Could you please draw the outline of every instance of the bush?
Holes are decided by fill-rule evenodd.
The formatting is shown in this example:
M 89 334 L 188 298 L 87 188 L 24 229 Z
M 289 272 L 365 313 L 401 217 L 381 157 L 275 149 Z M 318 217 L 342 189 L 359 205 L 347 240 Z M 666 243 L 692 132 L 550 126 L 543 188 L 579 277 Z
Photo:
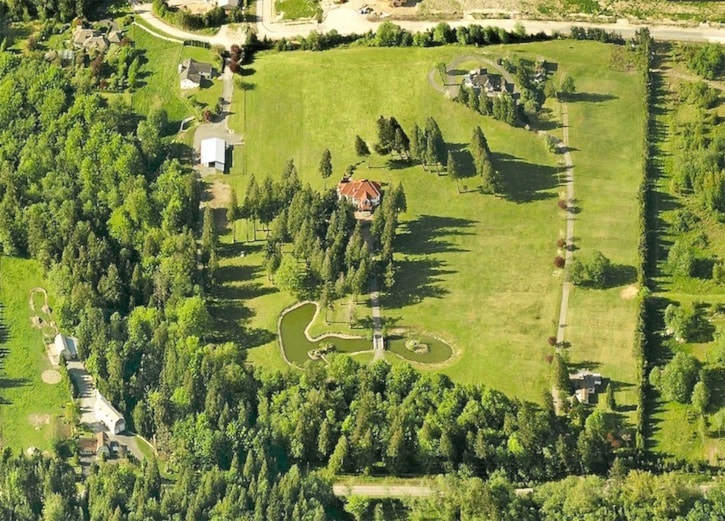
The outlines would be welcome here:
M 564 199 L 559 199 L 557 205 L 558 203 L 558 208 L 565 210 L 568 208 L 568 204 L 566 200 Z
M 687 277 L 691 276 L 694 268 L 694 256 L 690 245 L 681 240 L 677 240 L 670 249 L 668 253 L 667 262 L 668 267 L 673 275 Z
M 585 285 L 602 288 L 606 286 L 611 277 L 612 267 L 611 261 L 603 255 L 600 251 L 596 251 L 592 256 L 587 258 L 575 259 L 569 264 L 569 276 L 572 283 L 578 285 Z
M 560 256 L 556 256 L 554 260 L 554 264 L 556 268 L 564 268 L 565 264 L 565 259 Z
M 557 342 L 557 338 L 554 336 L 549 336 L 547 340 L 548 344 L 551 346 L 555 346 Z
M 562 238 L 561 238 L 557 240 L 557 244 L 556 242 L 558 248 L 564 248 L 566 245 L 566 240 Z

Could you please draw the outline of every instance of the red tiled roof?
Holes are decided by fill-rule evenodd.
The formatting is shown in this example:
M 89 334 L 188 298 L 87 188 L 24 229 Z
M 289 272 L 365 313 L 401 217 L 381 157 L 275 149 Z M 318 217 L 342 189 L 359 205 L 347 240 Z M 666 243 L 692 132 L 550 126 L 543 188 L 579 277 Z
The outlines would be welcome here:
M 344 182 L 338 184 L 337 190 L 339 195 L 351 199 L 358 201 L 361 205 L 370 204 L 366 201 L 380 197 L 381 193 L 381 185 L 375 181 L 363 180 L 358 181 Z

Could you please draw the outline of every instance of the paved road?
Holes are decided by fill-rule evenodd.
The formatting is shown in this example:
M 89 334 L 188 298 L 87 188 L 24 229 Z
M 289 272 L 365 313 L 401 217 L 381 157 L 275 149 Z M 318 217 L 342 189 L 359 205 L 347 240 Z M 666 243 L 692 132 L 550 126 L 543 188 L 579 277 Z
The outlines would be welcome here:
M 304 36 L 313 31 L 327 32 L 334 29 L 341 34 L 363 33 L 371 30 L 375 31 L 382 21 L 371 22 L 348 5 L 338 5 L 327 11 L 321 24 L 307 22 L 301 23 L 274 21 L 273 0 L 257 0 L 257 12 L 262 14 L 257 17 L 256 29 L 259 38 L 277 39 Z M 448 22 L 453 28 L 474 23 L 485 26 L 490 25 L 513 31 L 517 24 L 521 24 L 528 33 L 569 33 L 572 26 L 591 28 L 601 28 L 619 33 L 626 38 L 633 36 L 635 32 L 643 26 L 631 24 L 625 19 L 613 24 L 578 23 L 555 21 L 540 21 L 509 19 L 475 19 L 472 12 L 464 13 L 463 19 Z M 158 30 L 174 38 L 199 40 L 227 47 L 244 42 L 245 28 L 240 24 L 222 26 L 218 33 L 212 36 L 193 33 L 176 28 L 157 18 L 151 13 L 151 4 L 145 3 L 131 2 L 132 8 L 139 17 Z M 674 41 L 706 41 L 716 43 L 725 43 L 725 28 L 702 25 L 693 28 L 661 25 L 649 25 L 650 33 L 655 39 Z M 413 33 L 429 29 L 436 25 L 438 21 L 395 21 L 396 24 Z
M 434 494 L 434 488 L 427 486 L 405 485 L 348 485 L 347 484 L 333 484 L 333 493 L 337 496 L 358 496 L 384 498 L 391 497 L 422 497 Z M 519 488 L 514 490 L 516 496 L 522 496 L 533 492 L 534 488 Z
M 569 148 L 569 129 L 568 112 L 566 104 L 562 102 L 563 141 L 556 146 L 563 152 L 566 166 L 566 182 L 567 198 L 571 210 L 574 201 L 574 168 Z M 557 335 L 557 344 L 563 344 L 565 336 L 565 328 L 567 324 L 567 316 L 569 296 L 571 287 L 566 270 L 564 272 L 564 280 L 562 286 L 562 296 L 560 308 L 560 314 Z M 572 211 L 568 211 L 566 218 L 566 234 L 565 238 L 567 246 L 565 250 L 565 261 L 567 265 L 571 261 L 573 254 L 573 249 L 569 247 L 573 244 L 575 215 Z

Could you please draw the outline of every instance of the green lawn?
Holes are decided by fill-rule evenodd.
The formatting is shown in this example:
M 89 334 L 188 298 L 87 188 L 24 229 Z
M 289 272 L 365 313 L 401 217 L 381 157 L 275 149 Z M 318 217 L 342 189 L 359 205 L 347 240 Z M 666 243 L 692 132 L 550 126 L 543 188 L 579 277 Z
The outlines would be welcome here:
M 387 158 L 373 156 L 370 168 L 361 163 L 354 176 L 379 180 L 386 184 L 402 182 L 406 190 L 409 212 L 403 215 L 396 246 L 397 277 L 394 291 L 383 299 L 383 315 L 389 328 L 402 327 L 438 336 L 454 347 L 454 357 L 443 371 L 461 382 L 482 382 L 519 397 L 538 400 L 548 381 L 547 337 L 555 333 L 562 280 L 552 265 L 557 241 L 565 224 L 555 202 L 563 187 L 559 182 L 559 158 L 547 152 L 542 138 L 524 129 L 514 129 L 445 99 L 428 85 L 427 74 L 438 62 L 481 51 L 451 47 L 433 49 L 351 49 L 317 53 L 264 53 L 257 56 L 244 94 L 235 91 L 235 115 L 231 125 L 245 134 L 245 148 L 235 153 L 235 168 L 228 180 L 242 195 L 250 174 L 279 176 L 287 159 L 294 158 L 303 180 L 321 189 L 317 166 L 322 149 L 331 148 L 336 180 L 347 166 L 358 162 L 353 149 L 354 135 L 359 134 L 372 145 L 376 138 L 375 119 L 380 115 L 395 116 L 409 131 L 415 122 L 422 126 L 429 115 L 435 117 L 450 148 L 463 157 L 474 126 L 482 126 L 511 196 L 508 200 L 478 194 L 476 178 L 462 180 L 462 195 L 449 178 L 424 172 L 421 167 L 389 163 Z M 636 76 L 608 70 L 610 47 L 596 43 L 567 41 L 484 49 L 489 58 L 517 51 L 559 62 L 559 72 L 570 71 L 582 92 L 593 94 L 571 104 L 569 112 L 581 210 L 576 231 L 581 248 L 600 249 L 616 263 L 633 267 L 636 260 L 636 194 L 641 126 L 637 109 L 642 91 Z M 620 287 L 605 291 L 577 290 L 573 293 L 567 337 L 573 363 L 585 363 L 619 383 L 617 401 L 622 404 L 634 404 L 632 354 L 635 303 L 620 299 Z M 247 286 L 256 283 L 270 291 L 245 300 L 243 324 L 267 331 L 268 342 L 249 350 L 250 361 L 279 368 L 279 348 L 274 337 L 277 315 L 292 299 L 272 290 L 261 270 L 253 273 L 249 264 L 260 261 L 253 256 L 227 258 L 222 261 L 236 268 Z M 558 115 L 558 105 L 549 106 Z
M 49 385 L 42 382 L 41 373 L 51 367 L 46 355 L 41 332 L 30 324 L 31 312 L 28 304 L 30 290 L 37 286 L 46 287 L 39 264 L 33 261 L 0 256 L 0 323 L 5 329 L 0 329 L 0 427 L 0 444 L 18 450 L 24 450 L 32 446 L 49 451 L 56 434 L 67 430 L 62 424 L 65 404 L 71 400 L 69 389 L 63 382 L 55 385 Z M 51 294 L 50 306 L 54 306 Z
M 289 20 L 305 18 L 309 18 L 315 15 L 317 9 L 320 4 L 315 0 L 275 0 L 275 10 L 277 14 L 282 13 L 284 19 Z
M 132 25 L 128 31 L 130 38 L 134 41 L 136 48 L 143 51 L 142 66 L 140 70 L 139 88 L 129 95 L 125 94 L 134 111 L 140 114 L 147 114 L 150 109 L 162 106 L 167 112 L 170 121 L 178 128 L 178 123 L 187 116 L 199 116 L 204 106 L 213 108 L 222 92 L 222 80 L 216 79 L 199 88 L 181 92 L 179 85 L 178 65 L 187 57 L 213 64 L 216 69 L 220 72 L 220 61 L 215 52 L 207 49 L 183 45 L 154 37 L 138 26 Z M 199 104 L 195 107 L 191 100 L 196 100 Z

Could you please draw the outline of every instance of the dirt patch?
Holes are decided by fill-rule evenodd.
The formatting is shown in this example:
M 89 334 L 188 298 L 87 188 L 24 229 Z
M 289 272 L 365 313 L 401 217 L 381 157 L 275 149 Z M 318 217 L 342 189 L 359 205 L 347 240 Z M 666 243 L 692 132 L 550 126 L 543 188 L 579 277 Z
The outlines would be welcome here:
M 45 370 L 41 375 L 42 381 L 47 384 L 54 385 L 60 383 L 61 379 L 61 375 L 58 371 L 54 370 Z
M 47 414 L 31 414 L 27 416 L 30 423 L 34 429 L 39 430 L 44 425 L 49 425 L 51 421 L 51 416 Z
M 229 185 L 220 181 L 214 181 L 207 189 L 208 198 L 206 204 L 213 208 L 227 208 L 231 199 L 231 189 Z
M 622 289 L 620 293 L 620 297 L 624 300 L 630 300 L 634 299 L 637 295 L 639 290 L 638 290 L 637 286 L 633 285 L 629 285 Z

